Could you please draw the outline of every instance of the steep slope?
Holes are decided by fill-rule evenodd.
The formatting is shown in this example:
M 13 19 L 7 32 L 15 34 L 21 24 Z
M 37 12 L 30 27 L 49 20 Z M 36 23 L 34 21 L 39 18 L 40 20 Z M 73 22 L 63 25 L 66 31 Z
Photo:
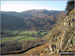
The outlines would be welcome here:
M 40 46 L 30 50 L 28 52 L 24 53 L 24 55 L 27 54 L 28 55 L 32 54 L 33 55 L 43 55 L 50 56 L 58 54 L 57 55 L 59 54 L 59 51 L 75 51 L 75 15 L 74 17 L 75 13 L 75 9 L 74 9 L 69 13 L 68 17 L 67 15 L 66 17 L 61 23 L 56 25 L 53 29 L 48 35 L 47 38 L 49 38 L 49 43 L 48 41 L 49 45 L 48 43 L 47 47 L 43 47 L 43 46 L 47 46 L 46 45 Z M 39 48 L 40 50 L 41 51 L 37 51 Z M 41 48 L 42 48 L 44 49 L 41 50 Z M 38 49 L 37 50 L 37 48 L 38 48 Z M 36 53 L 35 54 L 35 52 L 36 52 Z
M 4 30 L 12 30 L 10 29 L 15 30 L 20 29 L 18 30 L 23 29 L 24 29 L 25 25 L 24 27 L 25 22 L 24 24 L 24 19 L 16 16 L 10 15 L 3 13 L 1 13 L 1 29 Z
M 54 27 L 56 28 L 52 30 L 56 32 L 54 34 L 52 31 L 53 35 L 53 36 L 51 40 L 50 41 L 51 44 L 49 46 L 51 53 L 51 54 L 54 53 L 59 53 L 59 51 L 75 51 L 75 15 L 74 17 L 75 13 L 75 8 L 74 11 L 73 9 L 67 17 L 66 15 L 66 19 L 65 17 L 64 21 L 61 22 L 58 27 Z M 51 35 L 50 36 L 51 38 Z M 51 48 L 51 46 L 52 46 L 52 47 Z

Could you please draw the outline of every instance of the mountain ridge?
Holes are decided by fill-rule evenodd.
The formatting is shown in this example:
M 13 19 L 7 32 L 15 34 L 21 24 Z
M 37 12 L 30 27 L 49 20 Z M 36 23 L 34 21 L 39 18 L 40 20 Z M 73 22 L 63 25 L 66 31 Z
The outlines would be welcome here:
M 2 22 L 1 22 L 2 26 L 1 26 L 2 30 L 17 30 L 18 29 L 18 30 L 32 30 L 33 28 L 34 30 L 46 30 L 46 29 L 50 29 L 54 23 L 55 24 L 58 18 L 56 18 L 56 15 L 58 17 L 58 15 L 62 13 L 62 11 L 52 11 L 52 12 L 50 12 L 48 10 L 43 10 L 43 12 L 37 12 L 37 10 L 34 11 L 33 9 L 33 12 L 32 11 L 25 11 L 25 12 L 21 12 L 20 14 L 19 12 L 3 12 L 3 11 L 1 12 L 1 20 Z M 40 26 L 44 26 L 44 27 L 40 27 Z M 9 25 L 7 23 L 9 22 Z M 46 13 L 45 11 L 47 11 Z M 56 12 L 58 12 L 57 14 Z M 20 23 L 19 21 L 21 21 Z M 19 24 L 21 24 L 20 26 Z M 17 19 L 20 18 L 20 19 Z M 11 19 L 13 19 L 11 20 Z M 12 25 L 14 25 L 12 26 Z M 36 25 L 38 25 L 36 26 Z M 39 26 L 39 25 L 41 25 Z M 11 26 L 9 27 L 9 26 Z M 6 28 L 6 27 L 8 27 Z M 38 10 L 39 11 L 39 10 Z M 11 22 L 12 22 L 12 23 Z M 13 22 L 14 22 L 14 23 Z M 48 25 L 47 25 L 48 24 Z M 18 25 L 19 25 L 19 26 Z

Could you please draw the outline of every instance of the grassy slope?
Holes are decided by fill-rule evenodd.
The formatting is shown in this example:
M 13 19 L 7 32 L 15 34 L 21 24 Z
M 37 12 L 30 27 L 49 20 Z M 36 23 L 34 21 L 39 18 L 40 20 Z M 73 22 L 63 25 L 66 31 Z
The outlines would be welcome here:
M 47 52 L 43 51 L 45 48 L 48 48 L 48 46 L 50 43 L 51 42 L 47 42 L 46 44 L 39 46 L 35 48 L 33 48 L 30 50 L 24 53 L 20 54 L 10 54 L 12 55 L 16 55 L 14 56 L 21 55 L 25 55 L 30 56 L 31 54 L 35 56 L 36 55 L 38 54 L 41 56 L 49 56 Z M 57 54 L 53 54 L 55 55 L 50 55 L 53 56 L 61 56 Z M 40 53 L 41 54 L 39 54 L 39 53 Z
M 44 50 L 44 48 L 47 48 L 49 44 L 49 42 L 45 44 L 38 47 L 32 49 L 23 54 L 23 55 L 27 55 L 34 54 L 35 55 L 41 52 L 41 50 Z

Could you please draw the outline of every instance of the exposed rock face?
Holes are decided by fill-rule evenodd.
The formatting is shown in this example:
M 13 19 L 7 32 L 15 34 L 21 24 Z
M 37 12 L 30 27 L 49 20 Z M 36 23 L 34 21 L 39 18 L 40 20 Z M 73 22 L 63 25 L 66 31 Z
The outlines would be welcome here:
M 51 55 L 52 54 L 56 54 L 57 53 L 58 55 L 59 51 L 75 51 L 75 15 L 74 17 L 75 13 L 74 14 L 75 10 L 74 8 L 74 10 L 70 12 L 70 14 L 63 20 L 65 21 L 62 21 L 58 27 L 56 29 L 55 33 L 54 33 L 52 38 L 50 40 L 49 48 L 50 52 L 49 54 Z M 54 29 L 53 28 L 53 30 L 54 30 Z M 51 34 L 50 36 L 51 37 Z
M 74 8 L 69 14 L 70 15 L 66 16 L 66 18 L 60 23 L 55 26 L 49 34 L 48 37 L 50 38 L 48 47 L 46 48 L 43 49 L 45 50 L 42 50 L 42 54 L 43 52 L 42 56 L 44 54 L 50 55 L 59 54 L 59 51 L 75 51 L 75 15 L 74 17 L 75 13 L 74 14 L 75 10 Z M 39 54 L 41 55 L 41 53 Z

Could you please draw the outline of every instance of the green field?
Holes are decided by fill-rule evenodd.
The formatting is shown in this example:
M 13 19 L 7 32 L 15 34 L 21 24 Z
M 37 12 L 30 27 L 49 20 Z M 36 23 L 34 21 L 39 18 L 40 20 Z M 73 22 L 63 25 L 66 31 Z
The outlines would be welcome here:
M 31 33 L 37 34 L 37 31 L 22 31 L 18 34 L 33 34 Z
M 15 36 L 13 37 L 7 37 L 0 39 L 0 42 L 5 42 L 16 41 L 22 41 L 27 40 L 31 40 L 38 39 L 34 37 L 30 37 L 20 36 Z
M 6 33 L 11 34 L 15 35 L 13 36 L 11 36 L 1 37 L 0 43 L 13 41 L 23 41 L 28 40 L 32 40 L 36 39 L 40 37 L 40 35 L 43 37 L 44 37 L 46 32 L 40 32 L 39 34 L 39 31 L 4 31 L 2 32 L 8 34 Z M 37 36 L 38 34 L 39 36 Z

